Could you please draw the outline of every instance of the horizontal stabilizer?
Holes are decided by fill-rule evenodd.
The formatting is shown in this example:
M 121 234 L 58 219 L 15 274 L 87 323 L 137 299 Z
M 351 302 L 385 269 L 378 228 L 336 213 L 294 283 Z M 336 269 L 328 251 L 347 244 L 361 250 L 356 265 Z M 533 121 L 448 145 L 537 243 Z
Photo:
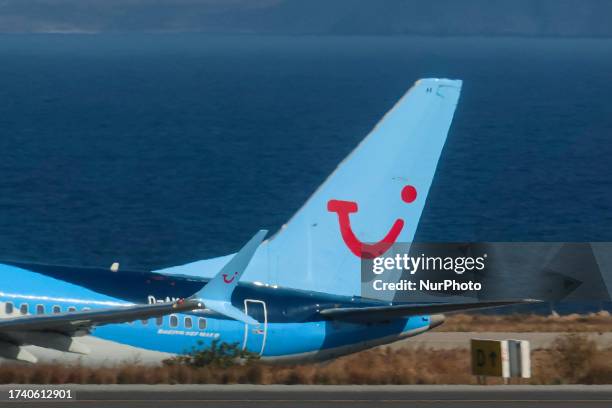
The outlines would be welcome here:
M 195 297 L 204 300 L 221 300 L 230 301 L 232 294 L 255 252 L 267 234 L 267 230 L 260 230 L 249 240 L 237 254 L 232 257 L 229 261 L 199 292 L 195 294 Z
M 254 325 L 258 323 L 257 321 L 232 305 L 231 300 L 232 295 L 239 281 L 250 262 L 257 249 L 267 234 L 268 230 L 260 230 L 248 241 L 238 253 L 231 258 L 227 264 L 197 293 L 192 298 L 202 301 L 205 308 L 230 318 Z
M 441 303 L 419 304 L 404 304 L 358 308 L 333 308 L 320 310 L 320 314 L 330 319 L 362 323 L 383 321 L 405 317 L 464 311 L 521 304 L 537 303 L 540 301 L 527 299 L 528 300 L 519 300 L 497 301 L 469 303 Z

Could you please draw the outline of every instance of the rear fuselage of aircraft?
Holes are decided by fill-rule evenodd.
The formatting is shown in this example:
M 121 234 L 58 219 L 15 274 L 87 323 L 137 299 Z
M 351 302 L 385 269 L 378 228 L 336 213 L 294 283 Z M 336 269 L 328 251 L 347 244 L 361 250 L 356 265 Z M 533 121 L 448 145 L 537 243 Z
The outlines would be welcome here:
M 329 295 L 321 293 L 279 288 L 257 283 L 239 284 L 232 297 L 232 304 L 257 320 L 259 324 L 251 325 L 225 318 L 207 310 L 195 311 L 121 324 L 115 324 L 94 328 L 91 334 L 95 337 L 138 348 L 176 354 L 208 346 L 215 340 L 232 344 L 259 355 L 265 360 L 290 362 L 326 359 L 347 354 L 421 333 L 439 324 L 440 320 L 426 316 L 416 316 L 366 324 L 346 322 L 328 319 L 320 315 L 319 311 L 326 308 L 375 306 L 389 304 L 360 298 Z M 203 279 L 169 277 L 143 272 L 124 272 L 114 273 L 104 270 L 81 270 L 74 268 L 19 264 L 1 264 L 0 269 L 4 281 L 0 296 L 0 314 L 4 319 L 24 315 L 58 314 L 90 309 L 103 309 L 144 302 L 163 302 L 182 298 L 203 284 Z M 78 276 L 90 276 L 89 285 L 93 282 L 115 288 L 110 295 L 102 295 L 92 289 L 31 271 L 44 268 L 46 273 L 69 280 Z

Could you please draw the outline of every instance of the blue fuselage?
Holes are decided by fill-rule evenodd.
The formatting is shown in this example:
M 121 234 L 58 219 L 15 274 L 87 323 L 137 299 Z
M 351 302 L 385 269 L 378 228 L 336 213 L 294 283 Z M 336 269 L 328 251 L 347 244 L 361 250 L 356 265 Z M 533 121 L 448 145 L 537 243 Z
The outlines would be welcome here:
M 430 316 L 417 316 L 367 324 L 345 322 L 326 319 L 318 313 L 324 308 L 372 306 L 382 303 L 354 297 L 342 297 L 313 292 L 285 289 L 253 284 L 241 284 L 233 293 L 232 304 L 258 320 L 259 324 L 255 326 L 228 319 L 205 310 L 167 316 L 162 318 L 96 327 L 92 333 L 96 337 L 144 349 L 170 353 L 183 353 L 195 347 L 204 347 L 214 340 L 236 344 L 269 360 L 290 361 L 319 360 L 346 354 L 414 335 L 429 330 Z M 0 290 L 0 315 L 4 318 L 17 317 L 22 314 L 63 313 L 77 310 L 110 308 L 128 304 L 167 301 L 186 297 L 195 293 L 207 280 L 191 277 L 169 277 L 149 272 L 117 272 L 101 269 L 88 269 L 12 263 L 0 264 L 2 283 Z

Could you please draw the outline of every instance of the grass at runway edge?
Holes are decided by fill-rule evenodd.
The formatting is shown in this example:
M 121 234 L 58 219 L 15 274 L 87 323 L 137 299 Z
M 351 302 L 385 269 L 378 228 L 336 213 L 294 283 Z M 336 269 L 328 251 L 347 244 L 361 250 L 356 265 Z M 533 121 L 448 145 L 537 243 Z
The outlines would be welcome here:
M 244 365 L 192 367 L 184 364 L 177 364 L 153 366 L 132 362 L 109 366 L 93 367 L 76 364 L 43 364 L 29 365 L 17 363 L 10 363 L 0 366 L 0 383 L 41 384 L 61 384 L 66 383 L 91 384 L 315 384 L 475 384 L 475 379 L 470 374 L 470 360 L 469 351 L 464 349 L 440 350 L 422 349 L 394 349 L 383 347 L 344 357 L 325 363 L 280 366 L 264 364 L 256 361 Z M 581 334 L 575 333 L 558 337 L 549 349 L 532 351 L 533 377 L 528 383 L 535 384 L 612 384 L 612 348 L 598 349 L 596 343 Z
M 448 316 L 446 322 L 434 331 L 445 332 L 592 332 L 612 332 L 612 319 L 609 312 L 602 311 L 597 313 L 585 314 L 573 314 L 562 316 L 552 314 L 547 316 L 522 314 L 504 315 L 464 314 L 454 314 Z

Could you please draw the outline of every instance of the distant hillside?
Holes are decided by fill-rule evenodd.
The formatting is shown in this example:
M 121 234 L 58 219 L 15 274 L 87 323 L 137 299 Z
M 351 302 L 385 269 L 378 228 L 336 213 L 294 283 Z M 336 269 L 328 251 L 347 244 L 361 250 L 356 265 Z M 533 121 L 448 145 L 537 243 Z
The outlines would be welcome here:
M 384 0 L 380 1 L 362 0 L 286 0 L 274 7 L 256 12 L 261 19 L 251 19 L 249 23 L 257 22 L 257 31 L 304 33 L 365 34 L 415 34 L 438 35 L 500 35 L 577 36 L 612 36 L 612 1 L 604 0 Z
M 376 35 L 418 34 L 423 35 L 509 35 L 532 36 L 612 36 L 612 1 L 608 0 L 2 0 L 0 4 L 0 32 L 90 31 L 95 32 L 142 31 L 191 31 L 237 33 Z

